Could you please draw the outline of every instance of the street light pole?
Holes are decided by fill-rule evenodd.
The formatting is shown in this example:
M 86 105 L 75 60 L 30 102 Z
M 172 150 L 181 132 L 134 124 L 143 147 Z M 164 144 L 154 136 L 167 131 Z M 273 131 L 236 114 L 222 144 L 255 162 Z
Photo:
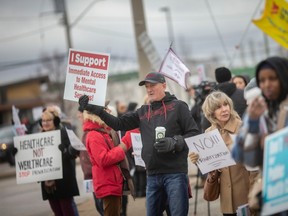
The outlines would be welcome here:
M 174 36 L 173 28 L 172 23 L 171 12 L 170 8 L 166 6 L 167 7 L 164 7 L 160 8 L 160 11 L 164 12 L 166 17 L 167 27 L 168 32 L 169 42 L 171 45 L 172 47 L 172 43 L 175 43 Z

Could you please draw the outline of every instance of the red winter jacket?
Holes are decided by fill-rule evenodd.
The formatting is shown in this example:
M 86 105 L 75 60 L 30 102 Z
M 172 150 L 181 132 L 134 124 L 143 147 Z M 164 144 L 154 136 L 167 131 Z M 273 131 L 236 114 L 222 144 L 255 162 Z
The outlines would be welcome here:
M 86 138 L 86 148 L 91 160 L 92 166 L 93 185 L 95 194 L 97 198 L 102 198 L 110 195 L 117 196 L 122 196 L 122 189 L 123 179 L 121 171 L 117 164 L 125 158 L 125 153 L 121 147 L 114 147 L 114 144 L 109 134 L 97 131 L 94 130 L 102 128 L 98 123 L 94 123 L 90 121 L 86 121 L 83 125 L 83 130 L 88 131 Z

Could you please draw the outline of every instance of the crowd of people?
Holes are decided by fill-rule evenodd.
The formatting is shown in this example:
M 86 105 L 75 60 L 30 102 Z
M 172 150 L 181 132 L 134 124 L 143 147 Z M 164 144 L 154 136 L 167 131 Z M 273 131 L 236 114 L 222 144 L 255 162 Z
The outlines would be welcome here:
M 117 100 L 115 111 L 110 105 L 108 100 L 104 106 L 93 105 L 89 103 L 89 97 L 84 95 L 79 98 L 78 116 L 83 126 L 82 141 L 88 151 L 78 151 L 72 147 L 65 129 L 61 127 L 60 112 L 53 106 L 49 106 L 43 110 L 40 122 L 42 131 L 61 130 L 61 142 L 59 146 L 62 156 L 63 178 L 41 182 L 41 188 L 43 200 L 48 200 L 52 210 L 56 216 L 73 215 L 79 214 L 73 197 L 79 195 L 75 170 L 75 159 L 79 157 L 84 179 L 93 181 L 95 208 L 100 215 L 110 216 L 125 216 L 128 202 L 127 194 L 123 194 L 123 183 L 127 182 L 132 197 L 146 197 L 146 216 L 162 216 L 165 211 L 167 215 L 178 216 L 188 216 L 191 191 L 188 173 L 188 164 L 189 160 L 197 166 L 200 156 L 197 152 L 190 152 L 185 139 L 191 137 L 217 129 L 236 163 L 237 164 L 208 172 L 209 174 L 201 176 L 202 189 L 211 175 L 219 175 L 220 193 L 220 210 L 224 216 L 236 216 L 238 207 L 248 204 L 249 215 L 260 215 L 262 209 L 261 186 L 255 191 L 256 183 L 261 182 L 263 175 L 263 156 L 265 137 L 288 125 L 288 97 L 288 59 L 280 57 L 271 57 L 262 61 L 256 66 L 255 77 L 251 78 L 245 75 L 233 76 L 230 70 L 224 66 L 215 69 L 216 84 L 203 89 L 205 94 L 201 95 L 201 100 L 194 103 L 191 108 L 183 101 L 179 100 L 167 91 L 165 77 L 159 72 L 149 72 L 139 85 L 145 87 L 147 96 L 144 104 L 140 106 L 132 102 L 128 105 Z M 145 163 L 145 168 L 135 165 L 132 147 L 131 133 L 141 134 L 142 148 L 141 156 Z M 246 101 L 245 95 L 248 91 L 257 86 L 262 93 Z M 162 127 L 166 129 L 164 137 L 156 137 L 155 127 Z M 288 215 L 288 211 L 284 210 L 274 215 Z

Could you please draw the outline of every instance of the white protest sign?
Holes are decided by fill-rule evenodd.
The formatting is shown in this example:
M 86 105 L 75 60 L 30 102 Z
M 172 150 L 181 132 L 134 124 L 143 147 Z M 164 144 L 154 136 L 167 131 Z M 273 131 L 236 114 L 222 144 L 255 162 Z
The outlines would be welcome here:
M 141 134 L 139 133 L 131 133 L 131 138 L 133 151 L 134 155 L 135 165 L 136 165 L 140 166 L 145 167 L 145 163 L 142 158 L 141 155 L 142 147 L 143 147 L 141 139 Z
M 108 77 L 108 68 L 110 60 L 110 55 L 108 54 L 97 53 L 70 49 L 69 54 L 67 68 L 66 79 L 64 93 L 64 99 L 78 102 L 78 99 L 84 94 L 89 97 L 89 103 L 97 105 L 104 106 L 105 101 Z
M 159 72 L 178 83 L 178 84 L 186 89 L 187 89 L 188 79 L 190 75 L 190 71 L 178 57 L 171 48 L 170 48 L 167 53 L 161 66 Z
M 265 141 L 264 153 L 263 174 L 263 188 L 262 197 L 263 205 L 261 215 L 273 215 L 280 212 L 284 211 L 288 209 L 288 165 L 287 161 L 288 149 L 288 127 L 286 127 L 270 135 L 266 136 Z
M 14 146 L 18 150 L 15 156 L 16 176 L 17 184 L 21 184 L 55 179 L 62 179 L 62 156 L 61 151 L 57 148 L 61 142 L 60 130 L 55 131 L 38 133 L 29 135 L 19 136 L 14 137 Z
M 85 146 L 82 142 L 76 135 L 73 131 L 73 130 L 66 128 L 67 133 L 72 147 L 75 149 L 79 151 L 86 151 L 86 147 Z
M 26 134 L 27 129 L 25 125 L 21 123 L 18 113 L 19 113 L 19 111 L 13 104 L 12 109 L 12 119 L 14 123 L 14 126 L 13 127 L 15 135 L 22 135 Z
M 197 65 L 196 69 L 197 67 L 197 71 L 199 78 L 199 82 L 205 81 L 206 79 L 205 66 L 202 64 L 198 65 Z
M 195 136 L 187 138 L 185 140 L 189 148 L 189 152 L 194 152 L 199 154 L 199 158 L 197 164 L 202 174 L 204 174 L 214 170 L 230 166 L 236 164 L 234 160 L 232 159 L 230 151 L 227 147 L 218 130 L 217 129 Z
M 93 180 L 91 179 L 87 179 L 89 180 L 84 180 L 83 183 L 83 189 L 85 193 L 89 193 L 94 192 L 93 184 Z

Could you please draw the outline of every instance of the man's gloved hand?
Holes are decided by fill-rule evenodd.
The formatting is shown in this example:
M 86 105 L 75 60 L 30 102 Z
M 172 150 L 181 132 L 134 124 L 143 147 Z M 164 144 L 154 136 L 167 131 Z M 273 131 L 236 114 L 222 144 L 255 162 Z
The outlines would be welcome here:
M 197 162 L 199 158 L 199 154 L 194 152 L 191 152 L 189 155 L 189 157 L 192 163 L 195 164 L 197 163 L 195 162 Z
M 79 99 L 78 101 L 79 105 L 82 109 L 85 109 L 89 102 L 89 97 L 86 95 L 82 95 Z
M 89 97 L 86 95 L 82 95 L 79 99 L 78 104 L 79 102 L 79 104 L 82 109 L 87 111 L 98 116 L 100 116 L 100 114 L 104 111 L 104 107 L 95 105 L 88 104 L 89 100 Z
M 182 136 L 178 135 L 171 138 L 172 137 L 167 137 L 159 139 L 158 138 L 154 144 L 155 149 L 160 153 L 165 153 L 170 152 L 175 150 L 176 151 L 181 151 L 183 148 L 185 144 L 185 142 Z

